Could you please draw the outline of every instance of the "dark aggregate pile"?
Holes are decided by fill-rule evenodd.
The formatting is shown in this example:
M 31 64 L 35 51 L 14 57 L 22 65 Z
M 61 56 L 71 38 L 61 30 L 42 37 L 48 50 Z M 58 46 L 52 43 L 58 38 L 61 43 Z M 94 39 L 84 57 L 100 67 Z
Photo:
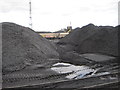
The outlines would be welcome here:
M 100 78 L 94 77 L 96 78 L 92 78 L 77 80 L 68 80 L 64 77 L 70 73 L 64 74 L 60 74 L 53 71 L 49 68 L 55 63 L 60 62 L 58 58 L 61 58 L 61 61 L 76 64 L 82 65 L 84 64 L 88 65 L 91 64 L 92 65 L 97 63 L 84 57 L 83 56 L 88 54 L 85 53 L 98 53 L 116 56 L 118 56 L 117 53 L 117 27 L 102 27 L 95 26 L 92 24 L 90 24 L 84 27 L 75 29 L 67 36 L 61 40 L 57 44 L 58 46 L 50 42 L 36 33 L 33 30 L 13 23 L 9 23 L 5 22 L 6 23 L 2 23 L 2 59 L 3 79 L 3 88 L 7 88 L 12 87 L 14 88 L 20 86 L 18 87 L 28 86 L 32 87 L 41 88 L 39 87 L 46 88 L 79 88 L 79 89 L 86 86 L 91 86 L 93 85 L 105 83 L 105 81 Z M 117 79 L 113 80 L 111 79 L 110 81 L 108 77 L 107 76 L 106 83 L 114 81 Z M 95 45 L 98 44 L 102 44 L 97 46 L 95 46 Z M 90 82 L 93 81 L 93 83 Z M 57 82 L 59 83 L 54 83 Z
M 27 65 L 38 64 L 45 67 L 51 64 L 57 62 L 53 60 L 52 61 L 49 59 L 58 59 L 59 57 L 59 55 L 56 50 L 56 46 L 41 36 L 39 35 L 29 28 L 24 27 L 13 23 L 4 22 L 3 24 L 2 22 L 2 60 L 3 74 L 6 74 L 8 72 L 20 70 L 26 67 Z
M 57 43 L 58 45 L 58 50 L 60 54 L 60 58 L 65 59 L 67 59 L 63 56 L 66 56 L 68 53 L 69 52 L 73 51 L 79 54 L 90 53 L 94 53 L 98 54 L 97 53 L 105 55 L 116 56 L 117 58 L 118 54 L 118 28 L 119 26 L 114 27 L 110 26 L 96 26 L 92 24 L 87 24 L 89 25 L 84 26 L 81 28 L 77 28 L 73 30 L 70 34 L 63 38 Z M 71 58 L 72 59 L 75 57 Z M 81 60 L 80 58 L 79 61 Z

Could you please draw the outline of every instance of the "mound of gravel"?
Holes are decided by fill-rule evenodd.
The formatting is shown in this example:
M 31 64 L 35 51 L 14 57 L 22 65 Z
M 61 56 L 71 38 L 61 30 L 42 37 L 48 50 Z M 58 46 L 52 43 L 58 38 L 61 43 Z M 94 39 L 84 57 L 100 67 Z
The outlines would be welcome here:
M 71 51 L 75 51 L 80 54 L 89 53 L 98 53 L 108 55 L 114 56 L 118 56 L 118 27 L 106 26 L 96 26 L 92 24 L 89 24 L 81 28 L 77 28 L 73 30 L 70 34 L 63 38 L 58 42 L 58 45 L 61 46 L 62 49 L 63 47 L 66 52 Z
M 24 27 L 13 23 L 3 22 L 5 23 L 2 23 L 2 54 L 3 72 L 4 73 L 5 73 L 9 71 L 11 72 L 12 71 L 20 70 L 24 68 L 28 65 L 35 64 L 40 64 L 40 65 L 45 67 L 50 64 L 55 62 L 57 62 L 53 60 L 59 58 L 59 55 L 56 50 L 56 46 L 41 36 L 39 35 L 29 28 Z

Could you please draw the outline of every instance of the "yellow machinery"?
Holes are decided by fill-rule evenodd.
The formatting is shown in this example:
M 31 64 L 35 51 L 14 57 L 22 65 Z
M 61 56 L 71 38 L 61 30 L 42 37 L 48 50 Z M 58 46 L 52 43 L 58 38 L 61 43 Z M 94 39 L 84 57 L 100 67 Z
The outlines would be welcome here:
M 40 35 L 44 37 L 49 39 L 62 38 L 69 34 L 71 32 L 72 28 L 71 26 L 68 26 L 66 30 L 64 32 L 60 33 L 53 33 L 55 32 L 51 33 L 43 33 L 39 32 Z

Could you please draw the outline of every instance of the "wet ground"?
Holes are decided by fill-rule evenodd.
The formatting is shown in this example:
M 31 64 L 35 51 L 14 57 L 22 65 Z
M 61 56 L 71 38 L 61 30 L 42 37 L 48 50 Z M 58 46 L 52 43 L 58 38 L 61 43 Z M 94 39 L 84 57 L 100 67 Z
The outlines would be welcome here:
M 95 86 L 100 86 L 104 85 L 118 83 L 118 73 L 119 75 L 118 69 L 120 68 L 117 63 L 112 63 L 108 65 L 100 66 L 95 65 L 90 67 L 88 66 L 78 66 L 71 64 L 67 63 L 63 63 L 62 62 L 54 64 L 49 68 L 32 68 L 31 70 L 31 67 L 26 68 L 26 70 L 19 71 L 17 72 L 13 72 L 7 75 L 3 75 L 3 88 L 16 88 L 20 87 L 27 88 L 34 88 L 32 87 L 39 88 L 44 87 L 44 88 L 48 87 L 49 88 L 85 88 Z M 40 65 L 36 65 L 36 67 L 38 66 Z

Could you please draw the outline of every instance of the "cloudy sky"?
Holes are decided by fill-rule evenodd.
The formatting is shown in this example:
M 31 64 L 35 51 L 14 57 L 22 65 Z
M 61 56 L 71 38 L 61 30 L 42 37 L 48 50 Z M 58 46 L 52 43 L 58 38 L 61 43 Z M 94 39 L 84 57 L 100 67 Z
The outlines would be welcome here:
M 81 27 L 90 23 L 92 23 L 99 26 L 99 25 L 106 26 L 104 25 L 117 26 L 118 24 L 118 1 L 120 0 L 31 0 L 32 4 L 32 15 L 33 29 L 36 31 L 56 31 L 65 28 L 70 25 L 70 21 L 73 28 L 80 27 Z M 30 20 L 29 19 L 29 0 L 0 0 L 0 22 L 13 22 L 24 26 L 29 27 Z

